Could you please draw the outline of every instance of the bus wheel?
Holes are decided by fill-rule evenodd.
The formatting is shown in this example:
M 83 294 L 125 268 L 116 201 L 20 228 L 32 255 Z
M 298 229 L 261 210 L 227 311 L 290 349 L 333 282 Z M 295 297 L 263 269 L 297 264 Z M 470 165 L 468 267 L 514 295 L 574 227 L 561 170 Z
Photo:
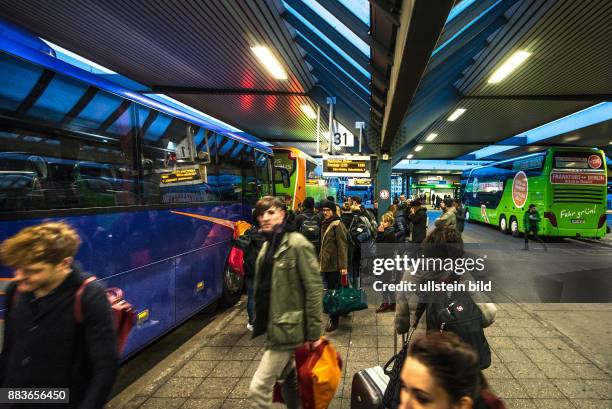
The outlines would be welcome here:
M 499 223 L 499 227 L 501 232 L 505 234 L 509 234 L 508 227 L 506 218 L 503 214 L 500 218 Z
M 512 235 L 512 236 L 517 237 L 519 236 L 518 223 L 517 219 L 513 216 L 510 219 L 510 231 Z
M 234 305 L 240 299 L 244 283 L 244 278 L 237 274 L 228 266 L 226 266 L 223 278 L 223 287 L 221 299 L 221 304 L 226 307 Z

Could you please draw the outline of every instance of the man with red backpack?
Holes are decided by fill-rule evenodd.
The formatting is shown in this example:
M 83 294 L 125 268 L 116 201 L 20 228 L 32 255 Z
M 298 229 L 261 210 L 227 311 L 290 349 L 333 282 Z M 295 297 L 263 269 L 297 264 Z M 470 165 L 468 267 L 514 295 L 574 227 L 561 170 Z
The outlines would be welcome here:
M 6 294 L 5 326 L 3 350 L 0 356 L 0 388 L 20 389 L 27 388 L 64 388 L 68 390 L 69 403 L 45 404 L 46 408 L 103 408 L 117 375 L 119 360 L 116 332 L 110 305 L 103 286 L 81 271 L 73 261 L 82 240 L 71 226 L 62 222 L 51 222 L 23 229 L 0 245 L 0 262 L 14 269 L 14 280 L 8 288 Z M 29 404 L 19 404 L 19 409 Z M 9 409 L 17 405 L 8 404 Z M 31 404 L 35 408 L 41 405 Z

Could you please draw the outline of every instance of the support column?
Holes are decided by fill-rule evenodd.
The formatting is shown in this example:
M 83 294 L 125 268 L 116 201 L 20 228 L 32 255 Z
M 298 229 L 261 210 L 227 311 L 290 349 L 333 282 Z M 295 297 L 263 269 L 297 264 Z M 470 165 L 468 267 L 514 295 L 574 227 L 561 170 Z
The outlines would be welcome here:
M 376 185 L 375 200 L 378 200 L 378 220 L 379 222 L 381 217 L 387 210 L 392 203 L 391 188 L 391 181 L 392 161 L 391 156 L 386 160 L 380 158 L 377 162 L 376 181 Z M 388 193 L 388 197 L 385 199 L 381 198 L 380 192 L 385 189 Z

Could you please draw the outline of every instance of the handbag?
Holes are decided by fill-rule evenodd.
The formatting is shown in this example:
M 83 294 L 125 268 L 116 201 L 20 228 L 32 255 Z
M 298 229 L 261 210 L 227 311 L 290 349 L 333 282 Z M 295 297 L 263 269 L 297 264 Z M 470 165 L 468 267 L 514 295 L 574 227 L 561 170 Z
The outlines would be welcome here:
M 329 315 L 343 315 L 352 312 L 367 309 L 368 305 L 366 299 L 366 293 L 361 289 L 348 286 L 335 289 L 328 289 L 324 295 L 323 302 L 324 312 Z
M 342 376 L 342 361 L 340 355 L 335 349 L 328 339 L 321 337 L 318 341 L 314 342 L 311 349 L 305 344 L 295 350 L 295 359 L 299 393 L 301 400 L 303 409 L 324 409 L 328 407 L 334 396 Z M 277 382 L 274 387 L 273 402 L 284 403 L 279 383 Z

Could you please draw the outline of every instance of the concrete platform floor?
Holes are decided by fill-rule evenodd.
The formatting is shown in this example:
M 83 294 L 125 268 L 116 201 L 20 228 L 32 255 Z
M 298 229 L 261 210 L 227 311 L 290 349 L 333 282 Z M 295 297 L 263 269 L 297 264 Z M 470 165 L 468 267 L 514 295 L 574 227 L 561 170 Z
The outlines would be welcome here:
M 580 340 L 568 337 L 563 328 L 559 328 L 547 321 L 547 314 L 559 312 L 559 303 L 547 311 L 544 304 L 529 305 L 506 303 L 500 304 L 496 323 L 485 331 L 493 352 L 493 364 L 484 372 L 492 389 L 505 400 L 509 409 L 562 409 L 566 408 L 587 409 L 612 409 L 612 377 L 609 366 L 596 354 L 580 346 Z M 237 306 L 220 314 L 205 328 L 108 403 L 108 408 L 200 408 L 248 408 L 247 393 L 249 383 L 263 352 L 263 339 L 252 340 L 246 328 L 246 315 L 243 299 Z M 342 355 L 344 363 L 344 376 L 331 408 L 350 408 L 351 382 L 354 373 L 361 369 L 385 363 L 393 354 L 393 313 L 376 314 L 372 308 L 342 319 L 340 328 L 329 337 Z M 604 323 L 589 323 L 610 329 L 610 309 L 608 304 Z M 602 333 L 601 346 L 610 349 L 610 337 Z M 576 324 L 569 321 L 568 326 L 574 330 Z

